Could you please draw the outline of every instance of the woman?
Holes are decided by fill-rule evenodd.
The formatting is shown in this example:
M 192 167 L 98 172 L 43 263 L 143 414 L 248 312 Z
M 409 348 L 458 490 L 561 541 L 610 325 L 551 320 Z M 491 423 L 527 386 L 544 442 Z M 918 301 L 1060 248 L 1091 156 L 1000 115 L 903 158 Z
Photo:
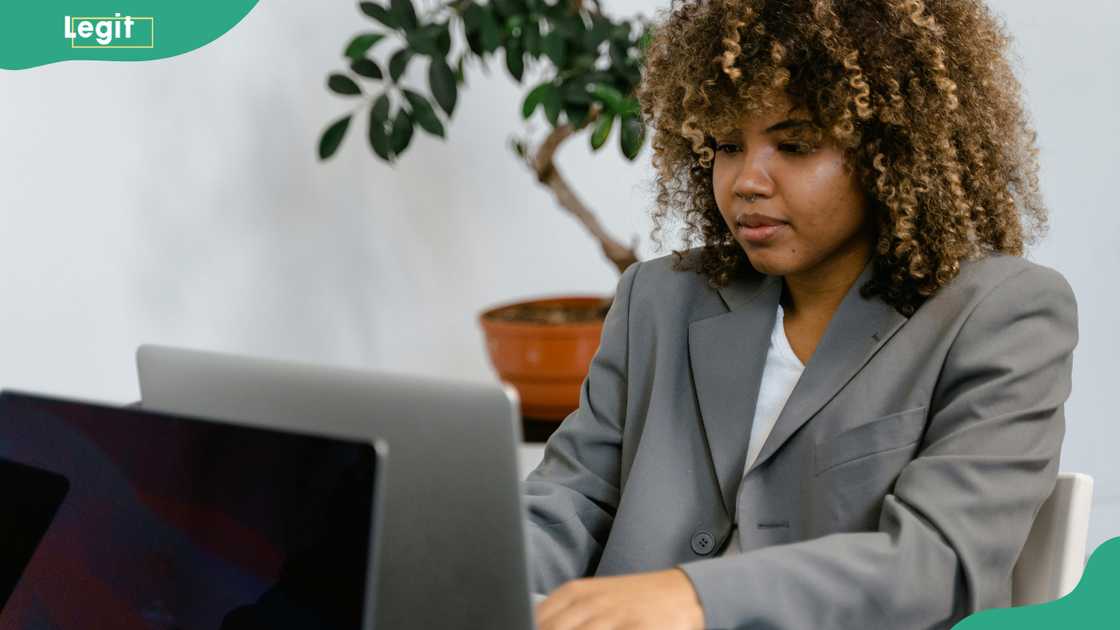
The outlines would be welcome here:
M 944 628 L 977 609 L 1010 605 L 1010 574 L 1033 520 L 1056 480 L 1077 330 L 1075 297 L 1060 273 L 1022 258 L 1025 241 L 1044 230 L 1046 215 L 1037 186 L 1036 149 L 1014 76 L 1004 57 L 1009 40 L 979 0 L 861 0 L 726 0 L 681 4 L 660 24 L 651 44 L 640 93 L 644 117 L 651 124 L 659 190 L 654 237 L 672 212 L 681 212 L 685 235 L 700 240 L 698 247 L 631 266 L 623 273 L 576 410 L 559 427 L 525 486 L 534 590 L 549 596 L 535 608 L 540 628 Z

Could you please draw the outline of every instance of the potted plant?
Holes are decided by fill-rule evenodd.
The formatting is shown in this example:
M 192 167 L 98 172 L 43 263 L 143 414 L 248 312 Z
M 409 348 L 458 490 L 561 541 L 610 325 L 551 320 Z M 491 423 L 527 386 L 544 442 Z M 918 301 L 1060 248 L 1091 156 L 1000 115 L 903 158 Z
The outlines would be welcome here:
M 611 237 L 557 169 L 553 159 L 560 145 L 585 131 L 593 152 L 605 146 L 615 128 L 621 153 L 630 161 L 636 159 L 646 138 L 635 93 L 653 25 L 640 18 L 614 21 L 603 13 L 597 0 L 490 0 L 486 5 L 472 0 L 449 0 L 420 16 L 410 0 L 387 0 L 388 4 L 366 1 L 357 5 L 376 29 L 356 34 L 342 51 L 349 70 L 330 73 L 326 85 L 333 93 L 362 100 L 355 110 L 329 124 L 321 136 L 318 149 L 321 161 L 330 158 L 339 147 L 357 111 L 368 107 L 367 141 L 375 155 L 391 165 L 404 154 L 416 128 L 444 139 L 446 122 L 453 115 L 460 87 L 465 85 L 464 68 L 477 61 L 486 71 L 487 61 L 497 57 L 519 85 L 527 64 L 544 64 L 546 78 L 526 92 L 520 111 L 526 120 L 540 107 L 552 129 L 535 147 L 527 139 L 511 138 L 510 146 L 541 185 L 551 192 L 558 204 L 584 226 L 619 273 L 635 262 L 637 241 L 628 246 Z M 572 296 L 530 300 L 489 308 L 479 315 L 491 361 L 501 378 L 518 388 L 525 418 L 560 420 L 578 406 L 580 385 L 599 343 L 603 319 L 613 297 Z M 426 62 L 429 97 L 399 81 L 413 61 Z M 451 59 L 452 29 L 460 32 L 467 46 Z M 379 62 L 373 53 L 383 51 Z

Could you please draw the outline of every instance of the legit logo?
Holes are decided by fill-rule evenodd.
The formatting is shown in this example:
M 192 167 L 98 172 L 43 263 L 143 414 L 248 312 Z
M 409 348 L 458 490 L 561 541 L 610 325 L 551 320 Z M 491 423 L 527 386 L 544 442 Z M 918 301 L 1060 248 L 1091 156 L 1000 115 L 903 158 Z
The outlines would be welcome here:
M 72 48 L 154 48 L 154 17 L 142 17 L 122 16 L 118 12 L 111 17 L 78 17 L 64 16 L 65 20 L 64 37 L 69 40 Z

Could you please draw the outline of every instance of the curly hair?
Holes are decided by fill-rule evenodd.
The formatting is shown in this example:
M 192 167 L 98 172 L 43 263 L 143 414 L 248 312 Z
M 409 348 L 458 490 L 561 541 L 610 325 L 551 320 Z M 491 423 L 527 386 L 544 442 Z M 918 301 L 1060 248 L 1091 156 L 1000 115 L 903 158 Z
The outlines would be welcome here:
M 726 286 L 735 274 L 755 271 L 716 207 L 712 181 L 715 137 L 736 127 L 744 113 L 770 107 L 765 94 L 782 89 L 842 151 L 867 196 L 869 213 L 877 228 L 872 279 L 859 289 L 864 298 L 877 295 L 907 317 L 958 274 L 961 261 L 1000 252 L 1017 256 L 1046 230 L 1047 212 L 1039 193 L 1036 136 L 1021 101 L 1020 86 L 1005 55 L 1011 39 L 980 0 L 674 0 L 667 17 L 661 12 L 649 45 L 638 94 L 643 119 L 650 128 L 657 190 L 651 236 L 659 249 L 666 219 L 679 211 L 685 244 L 700 244 L 699 256 L 686 263 L 682 251 L 674 251 L 677 270 L 690 269 L 707 276 L 710 287 Z

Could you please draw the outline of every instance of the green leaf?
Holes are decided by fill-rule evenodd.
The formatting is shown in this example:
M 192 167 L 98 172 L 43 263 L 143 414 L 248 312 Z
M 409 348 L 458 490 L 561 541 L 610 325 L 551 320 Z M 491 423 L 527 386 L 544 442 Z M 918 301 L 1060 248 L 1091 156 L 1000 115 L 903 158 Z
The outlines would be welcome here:
M 404 30 L 409 31 L 416 28 L 418 24 L 417 16 L 411 0 L 390 0 L 390 12 Z
M 387 120 L 390 108 L 390 101 L 387 93 L 383 92 L 375 101 L 371 109 L 371 113 L 375 115 L 382 122 L 383 126 Z
M 565 13 L 564 17 L 554 20 L 554 26 L 562 35 L 566 39 L 581 43 L 586 27 L 583 21 L 579 16 Z
M 631 63 L 624 67 L 623 71 L 626 83 L 632 86 L 637 85 L 641 82 L 641 74 L 640 65 L 636 63 Z
M 394 154 L 399 155 L 407 148 L 413 134 L 413 124 L 412 119 L 406 109 L 402 108 L 398 112 L 393 124 L 390 137 L 390 145 Z
M 368 133 L 369 144 L 377 155 L 387 162 L 391 162 L 392 158 L 389 136 L 386 130 L 386 120 L 388 115 L 389 103 L 387 94 L 382 94 L 370 110 Z
M 461 15 L 464 25 L 464 29 L 467 34 L 475 33 L 480 29 L 483 18 L 482 14 L 485 13 L 485 9 L 478 5 L 472 3 L 466 7 Z
M 562 96 L 559 89 L 554 86 L 543 95 L 543 101 L 546 117 L 554 128 L 559 125 L 559 117 L 563 104 Z
M 470 50 L 475 54 L 481 57 L 485 51 L 481 39 L 481 37 L 478 31 L 477 31 L 467 33 L 467 40 Z
M 444 138 L 445 136 L 445 131 L 441 122 L 432 113 L 425 116 L 420 116 L 416 118 L 417 124 L 429 134 L 437 137 Z
M 628 45 L 630 36 L 631 27 L 629 21 L 623 20 L 614 25 L 610 29 L 610 34 L 609 36 L 612 42 L 616 42 L 624 46 Z
M 501 44 L 501 36 L 502 30 L 495 18 L 493 13 L 489 10 L 483 9 L 481 14 L 481 29 L 480 41 L 483 52 L 492 52 L 498 49 Z
M 402 90 L 406 99 L 412 108 L 412 114 L 417 124 L 429 134 L 443 138 L 445 136 L 444 127 L 436 115 L 433 108 L 426 98 L 419 94 L 406 88 Z
M 443 57 L 447 57 L 450 53 L 451 45 L 451 38 L 449 25 L 446 21 L 442 23 L 434 26 L 435 37 L 438 49 Z
M 609 84 L 613 80 L 613 76 L 610 71 L 604 70 L 593 70 L 584 74 L 584 81 L 586 84 L 599 83 Z
M 536 86 L 529 92 L 524 101 L 522 107 L 522 113 L 523 119 L 527 119 L 531 117 L 534 111 L 544 100 L 549 90 L 555 89 L 551 82 L 545 82 Z
M 590 85 L 592 86 L 592 94 L 605 104 L 608 110 L 613 113 L 622 113 L 625 107 L 625 98 L 621 92 L 612 86 L 599 83 L 595 83 Z
M 585 33 L 584 47 L 590 51 L 595 51 L 601 43 L 609 37 L 612 24 L 610 20 L 600 14 L 592 14 L 592 28 Z
M 424 30 L 417 30 L 406 33 L 406 40 L 413 51 L 425 55 L 433 57 L 439 55 L 439 50 L 435 40 L 431 33 Z
M 609 46 L 609 54 L 612 66 L 615 67 L 620 67 L 625 66 L 629 59 L 629 55 L 628 48 L 612 42 Z
M 523 36 L 523 44 L 524 48 L 531 56 L 536 57 L 541 54 L 541 36 L 539 24 L 533 20 L 524 27 Z
M 638 115 L 640 112 L 640 101 L 635 97 L 628 97 L 623 102 L 623 107 L 621 113 L 625 114 Z
M 519 84 L 520 83 L 524 68 L 523 52 L 515 42 L 517 40 L 510 40 L 505 47 L 505 57 L 507 69 Z
M 380 33 L 366 33 L 354 37 L 347 46 L 343 54 L 347 57 L 354 59 L 362 58 L 375 44 L 386 36 Z
M 553 63 L 557 68 L 564 67 L 567 57 L 567 44 L 562 33 L 556 29 L 544 35 L 542 42 L 542 49 L 544 53 Z
M 351 67 L 352 71 L 361 76 L 372 79 L 383 79 L 383 74 L 379 66 L 373 60 L 366 58 L 361 58 L 352 62 Z
M 374 2 L 361 2 L 359 6 L 362 12 L 386 26 L 392 29 L 398 29 L 398 22 L 390 12 L 384 7 Z
M 492 3 L 500 15 L 507 17 L 515 15 L 518 13 L 518 7 L 510 0 L 492 0 Z
M 595 128 L 590 139 L 592 150 L 596 151 L 604 144 L 608 137 L 612 127 L 615 117 L 613 113 L 609 112 L 601 112 Z
M 569 123 L 573 128 L 578 129 L 582 128 L 586 123 L 589 117 L 590 109 L 588 105 L 576 103 L 565 102 L 563 108 Z
M 389 68 L 390 76 L 394 83 L 398 81 L 405 71 L 409 62 L 413 56 L 413 52 L 407 48 L 402 48 L 393 54 L 390 59 Z
M 645 131 L 645 127 L 641 120 L 637 116 L 631 115 L 624 115 L 621 120 L 620 127 L 620 146 L 624 155 L 630 160 L 635 159 L 640 151 L 644 141 Z
M 464 66 L 464 62 L 466 55 L 465 53 L 459 56 L 455 72 L 455 76 L 457 84 L 465 84 Z
M 440 57 L 432 58 L 429 68 L 429 82 L 433 96 L 442 109 L 450 116 L 453 112 L 457 98 L 456 80 L 453 72 L 444 59 Z
M 644 55 L 648 49 L 653 37 L 655 29 L 652 25 L 641 34 L 637 41 L 638 46 Z
M 563 82 L 560 88 L 565 102 L 575 104 L 579 104 L 583 105 L 591 103 L 593 99 L 591 94 L 588 90 L 588 85 L 584 77 L 575 77 Z
M 567 16 L 570 4 L 563 2 L 556 2 L 552 4 L 544 1 L 544 5 L 539 11 L 551 20 L 550 21 L 554 22 Z
M 350 96 L 361 94 L 361 90 L 357 83 L 347 76 L 339 73 L 333 73 L 329 75 L 327 85 L 330 90 L 338 94 Z
M 592 70 L 597 59 L 596 55 L 585 53 L 580 53 L 574 57 L 571 63 L 573 69 L 580 72 L 586 72 Z
M 330 125 L 322 135 L 318 149 L 318 153 L 321 160 L 327 159 L 333 155 L 339 147 L 344 137 L 350 122 L 352 116 L 348 115 Z

